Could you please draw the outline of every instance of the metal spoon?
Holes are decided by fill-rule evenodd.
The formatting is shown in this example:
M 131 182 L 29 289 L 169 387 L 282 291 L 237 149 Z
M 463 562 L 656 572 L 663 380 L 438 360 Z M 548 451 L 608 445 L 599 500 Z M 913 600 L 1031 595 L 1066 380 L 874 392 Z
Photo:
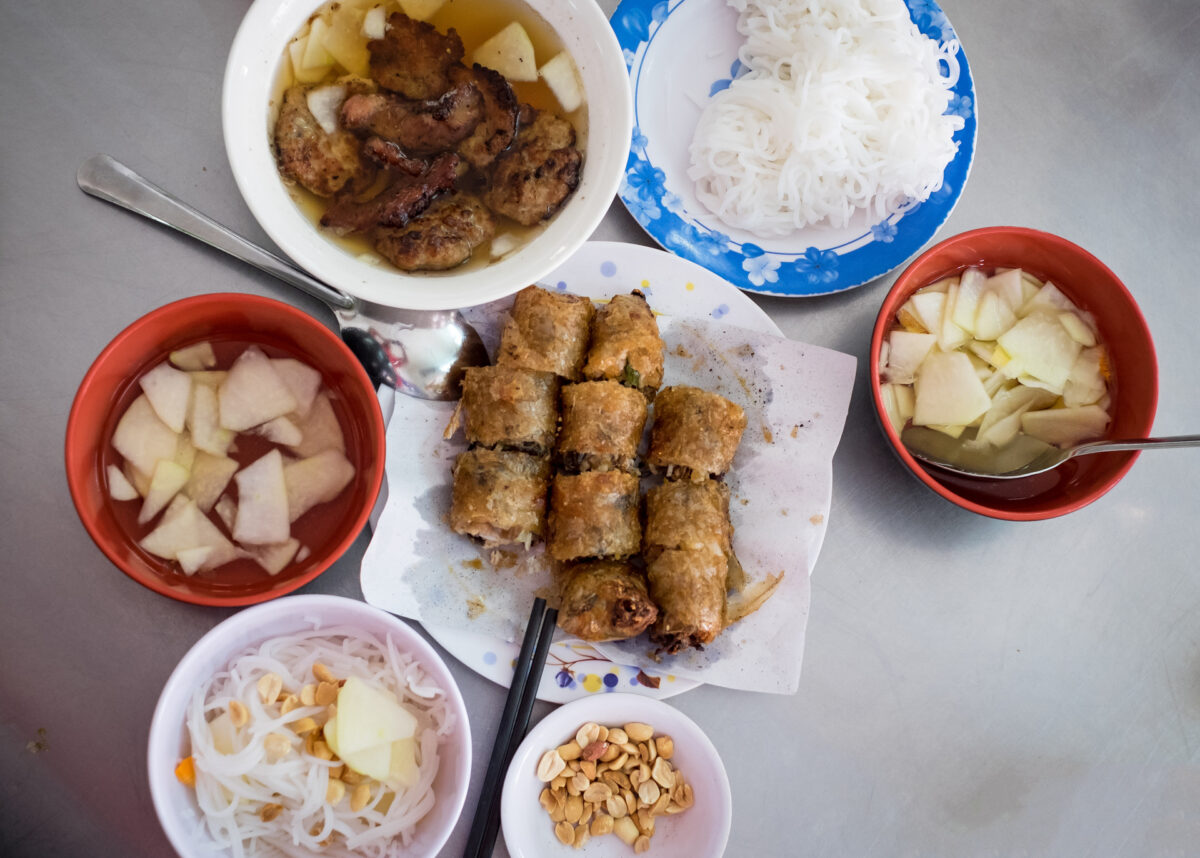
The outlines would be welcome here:
M 916 458 L 939 469 L 962 475 L 995 479 L 1012 479 L 1030 476 L 1050 470 L 1074 457 L 1104 452 L 1189 447 L 1200 446 L 1200 434 L 1154 438 L 1092 441 L 1065 448 L 1050 446 L 1023 464 L 998 473 L 945 460 L 932 451 L 919 449 L 906 443 L 909 452 Z
M 77 184 L 86 193 L 115 204 L 198 239 L 272 275 L 328 305 L 334 311 L 343 339 L 364 366 L 374 385 L 387 385 L 405 394 L 423 399 L 448 400 L 459 398 L 462 372 L 468 367 L 488 364 L 488 354 L 476 330 L 465 321 L 459 311 L 419 311 L 390 307 L 358 299 L 320 281 L 200 213 L 109 156 L 100 154 L 86 160 L 77 171 Z

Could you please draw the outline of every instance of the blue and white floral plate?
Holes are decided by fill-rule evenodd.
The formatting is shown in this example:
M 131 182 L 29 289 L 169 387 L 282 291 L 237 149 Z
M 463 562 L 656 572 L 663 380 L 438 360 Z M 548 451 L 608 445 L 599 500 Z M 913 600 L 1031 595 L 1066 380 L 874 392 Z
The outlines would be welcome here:
M 702 110 L 713 94 L 728 86 L 741 67 L 736 54 L 743 40 L 736 30 L 737 13 L 722 0 L 622 0 L 610 20 L 629 68 L 634 99 L 634 130 L 626 174 L 618 194 L 632 215 L 661 247 L 707 268 L 742 289 L 757 293 L 797 297 L 831 294 L 859 286 L 893 271 L 924 247 L 950 215 L 964 188 L 974 155 L 977 129 L 975 90 L 965 54 L 959 47 L 956 56 L 960 68 L 950 109 L 965 119 L 965 125 L 955 136 L 959 152 L 946 169 L 942 187 L 926 201 L 878 222 L 863 212 L 844 229 L 808 228 L 778 239 L 765 239 L 725 226 L 696 199 L 688 175 L 690 141 Z M 948 18 L 933 0 L 905 0 L 920 31 L 943 44 L 957 39 Z

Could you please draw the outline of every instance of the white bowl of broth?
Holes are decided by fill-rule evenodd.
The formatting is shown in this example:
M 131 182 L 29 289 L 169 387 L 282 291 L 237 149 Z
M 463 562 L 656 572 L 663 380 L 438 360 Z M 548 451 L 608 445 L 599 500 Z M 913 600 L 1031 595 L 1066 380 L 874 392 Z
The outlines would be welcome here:
M 574 62 L 583 91 L 583 105 L 566 114 L 545 81 L 510 81 L 519 102 L 563 116 L 574 126 L 582 161 L 578 185 L 554 214 L 534 227 L 524 227 L 497 214 L 496 237 L 516 248 L 495 257 L 489 243 L 476 248 L 467 262 L 448 270 L 404 272 L 381 258 L 366 240 L 353 236 L 342 238 L 319 225 L 323 202 L 280 174 L 274 142 L 274 124 L 284 92 L 294 80 L 288 45 L 308 29 L 310 20 L 332 4 L 303 0 L 258 0 L 250 8 L 234 40 L 227 65 L 222 96 L 222 120 L 227 153 L 241 194 L 264 231 L 294 261 L 318 278 L 366 301 L 419 310 L 440 310 L 472 306 L 510 295 L 557 267 L 589 237 L 609 209 L 623 174 L 632 126 L 632 101 L 622 52 L 603 13 L 592 0 L 447 0 L 427 21 L 442 33 L 453 27 L 462 39 L 467 65 L 477 47 L 513 20 L 521 24 L 534 44 L 538 66 L 565 50 Z M 397 0 L 358 0 L 358 6 L 383 5 L 388 12 L 399 11 Z M 346 73 L 335 64 L 330 79 Z

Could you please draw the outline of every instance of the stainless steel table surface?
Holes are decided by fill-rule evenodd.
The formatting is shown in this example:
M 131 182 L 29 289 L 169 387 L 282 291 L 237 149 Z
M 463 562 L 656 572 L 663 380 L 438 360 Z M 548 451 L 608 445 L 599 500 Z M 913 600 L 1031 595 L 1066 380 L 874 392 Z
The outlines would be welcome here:
M 772 696 L 701 687 L 671 700 L 705 729 L 725 758 L 735 801 L 729 856 L 1156 856 L 1200 853 L 1200 506 L 1196 488 L 1200 449 L 1143 454 L 1125 480 L 1100 501 L 1063 519 L 1012 524 L 979 517 L 949 505 L 917 483 L 887 451 L 868 405 L 865 358 L 870 329 L 893 274 L 844 294 L 812 300 L 756 299 L 790 337 L 854 354 L 860 361 L 848 421 L 836 458 L 829 530 L 815 572 L 803 676 L 796 695 Z M 142 313 L 175 299 L 216 289 L 252 292 L 291 301 L 333 323 L 326 309 L 251 269 L 77 191 L 74 170 L 91 153 L 108 152 L 245 235 L 267 241 L 236 192 L 221 141 L 219 94 L 226 54 L 247 4 L 244 0 L 0 0 L 0 343 L 0 854 L 12 857 L 170 855 L 149 800 L 144 757 L 149 720 L 162 684 L 191 643 L 232 612 L 177 603 L 134 584 L 107 561 L 86 535 L 68 497 L 61 452 L 66 416 L 80 378 L 109 339 Z M 945 1 L 975 73 L 981 119 L 977 157 L 964 196 L 938 238 L 983 225 L 1018 224 L 1057 232 L 1095 252 L 1121 276 L 1140 303 L 1156 341 L 1161 379 L 1158 434 L 1200 432 L 1200 246 L 1196 197 L 1200 184 L 1200 8 L 1194 0 Z M 505 690 L 450 660 L 473 717 L 476 761 L 467 808 L 474 807 Z M 357 575 L 367 534 L 307 591 L 362 598 Z M 649 239 L 616 201 L 595 237 L 647 244 Z M 461 820 L 444 854 L 462 854 L 470 813 Z

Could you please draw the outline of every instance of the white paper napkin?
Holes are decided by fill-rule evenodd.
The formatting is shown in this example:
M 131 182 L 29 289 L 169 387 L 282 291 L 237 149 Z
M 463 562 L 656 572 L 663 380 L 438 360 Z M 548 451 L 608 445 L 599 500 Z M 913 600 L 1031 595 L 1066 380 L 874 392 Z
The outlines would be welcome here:
M 773 575 L 783 578 L 762 609 L 728 628 L 705 652 L 691 651 L 656 662 L 646 637 L 596 647 L 614 660 L 726 687 L 791 694 L 798 686 L 809 603 L 809 580 L 823 540 L 830 508 L 831 463 L 845 423 L 856 363 L 849 355 L 715 322 L 664 317 L 659 322 L 667 350 L 664 384 L 692 384 L 724 395 L 745 408 L 749 423 L 729 476 L 735 550 L 748 576 L 748 589 L 759 587 Z M 553 591 L 550 575 L 540 546 L 528 552 L 503 552 L 498 567 L 493 553 L 449 530 L 450 470 L 456 455 L 466 447 L 461 435 L 448 441 L 441 438 L 455 405 L 404 398 L 395 404 L 387 435 L 387 498 L 375 522 L 374 535 L 362 562 L 362 589 L 368 603 L 446 631 L 476 632 L 507 640 L 517 639 L 533 598 Z M 485 337 L 495 333 L 485 320 L 474 320 Z

